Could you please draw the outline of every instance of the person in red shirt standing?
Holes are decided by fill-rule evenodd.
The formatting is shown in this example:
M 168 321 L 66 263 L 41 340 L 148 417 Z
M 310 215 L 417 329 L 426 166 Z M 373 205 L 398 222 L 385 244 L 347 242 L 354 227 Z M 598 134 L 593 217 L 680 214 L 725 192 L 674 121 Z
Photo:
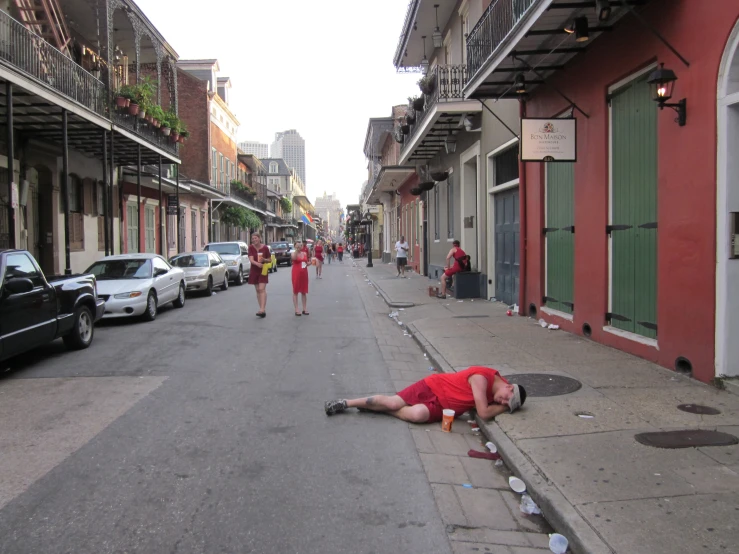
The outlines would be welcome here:
M 457 416 L 473 408 L 482 419 L 490 419 L 508 410 L 511 414 L 525 403 L 526 391 L 522 386 L 516 384 L 512 385 L 494 369 L 481 366 L 473 366 L 465 370 L 455 373 L 430 375 L 392 396 L 378 395 L 349 400 L 333 400 L 325 402 L 324 409 L 328 416 L 345 411 L 348 407 L 386 413 L 402 420 L 415 423 L 435 422 L 442 421 L 443 409 L 453 409 Z
M 262 318 L 266 317 L 266 309 L 267 297 L 266 286 L 268 282 L 268 275 L 262 275 L 262 269 L 263 263 L 271 261 L 271 255 L 268 247 L 262 243 L 260 233 L 256 232 L 251 235 L 251 244 L 248 249 L 248 255 L 251 263 L 248 284 L 255 285 L 257 299 L 259 304 L 259 310 L 256 315 Z
M 454 240 L 452 249 L 449 252 L 446 258 L 446 262 L 447 268 L 441 281 L 440 285 L 441 289 L 437 297 L 442 299 L 446 299 L 447 280 L 452 278 L 454 274 L 467 269 L 467 265 L 469 261 L 465 252 L 461 249 L 459 240 Z
M 302 315 L 310 315 L 307 311 L 307 297 L 309 280 L 308 276 L 307 265 L 309 258 L 306 248 L 302 248 L 302 243 L 298 240 L 295 245 L 295 249 L 291 255 L 292 263 L 292 275 L 293 297 L 294 307 L 296 316 L 302 316 L 298 309 L 298 295 L 302 294 Z
M 342 243 L 339 243 L 337 249 L 338 258 L 339 262 L 343 263 L 343 254 L 344 250 L 343 245 Z
M 317 260 L 316 267 L 316 279 L 322 279 L 322 270 L 324 259 L 324 249 L 322 240 L 318 240 L 314 248 L 314 254 Z

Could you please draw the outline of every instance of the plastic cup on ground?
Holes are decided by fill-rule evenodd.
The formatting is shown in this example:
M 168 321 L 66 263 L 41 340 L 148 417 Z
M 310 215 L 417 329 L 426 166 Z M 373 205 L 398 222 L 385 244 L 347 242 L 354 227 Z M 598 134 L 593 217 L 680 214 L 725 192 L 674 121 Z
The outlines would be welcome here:
M 512 490 L 520 494 L 526 492 L 526 486 L 524 482 L 520 479 L 516 477 L 512 476 L 509 479 L 509 484 Z
M 442 426 L 442 431 L 447 432 L 451 432 L 454 418 L 455 414 L 455 411 L 450 409 L 444 409 L 442 413 L 443 413 Z
M 491 453 L 497 453 L 497 447 L 494 443 L 490 442 L 487 442 L 485 446 L 489 449 Z
M 556 554 L 565 554 L 568 548 L 568 542 L 567 538 L 562 535 L 557 533 L 550 534 L 549 547 L 552 552 Z

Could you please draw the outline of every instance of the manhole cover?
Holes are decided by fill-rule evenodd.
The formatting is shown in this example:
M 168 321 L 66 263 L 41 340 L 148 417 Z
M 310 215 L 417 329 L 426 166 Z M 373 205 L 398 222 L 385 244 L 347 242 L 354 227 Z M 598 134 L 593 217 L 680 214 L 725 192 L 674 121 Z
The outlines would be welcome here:
M 678 409 L 682 411 L 694 414 L 705 415 L 717 415 L 721 413 L 718 409 L 707 406 L 694 404 L 683 404 L 678 406 Z
M 709 430 L 682 430 L 678 431 L 655 432 L 636 434 L 635 439 L 641 444 L 658 448 L 663 448 L 670 449 L 700 447 L 715 446 L 725 446 L 739 444 L 739 439 L 732 435 L 721 432 Z
M 535 397 L 544 397 L 555 396 L 573 393 L 581 388 L 582 384 L 573 378 L 549 374 L 519 374 L 505 377 L 512 384 L 517 384 L 524 387 L 528 396 Z

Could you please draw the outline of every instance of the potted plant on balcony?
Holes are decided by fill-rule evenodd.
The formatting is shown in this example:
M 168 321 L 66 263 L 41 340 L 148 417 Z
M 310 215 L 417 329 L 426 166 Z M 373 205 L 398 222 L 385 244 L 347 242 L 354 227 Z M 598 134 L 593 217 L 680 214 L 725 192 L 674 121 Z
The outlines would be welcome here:
M 115 97 L 116 105 L 119 109 L 123 109 L 127 108 L 132 94 L 128 85 L 124 85 L 115 92 Z
M 426 95 L 430 95 L 434 92 L 436 87 L 436 83 L 435 76 L 431 74 L 425 74 L 417 83 L 422 93 Z
M 416 112 L 413 110 L 408 110 L 406 114 L 406 118 L 405 119 L 407 124 L 412 125 L 416 123 Z
M 162 116 L 160 120 L 161 124 L 160 131 L 164 136 L 170 136 L 171 131 L 173 122 L 174 115 L 170 112 L 162 113 Z
M 423 96 L 415 96 L 413 97 L 409 97 L 409 107 L 416 111 L 423 111 L 425 101 Z
M 161 124 L 165 117 L 165 113 L 161 106 L 157 105 L 152 105 L 149 109 L 147 113 L 152 118 L 151 122 L 154 127 L 159 128 L 161 127 Z

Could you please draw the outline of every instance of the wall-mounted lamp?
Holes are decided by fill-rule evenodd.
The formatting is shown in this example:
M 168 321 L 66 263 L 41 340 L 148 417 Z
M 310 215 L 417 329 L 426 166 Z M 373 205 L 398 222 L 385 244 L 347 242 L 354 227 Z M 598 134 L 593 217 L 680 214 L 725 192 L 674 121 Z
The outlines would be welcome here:
M 652 99 L 658 103 L 661 110 L 667 107 L 671 108 L 677 112 L 678 116 L 675 121 L 681 126 L 685 126 L 686 122 L 686 99 L 683 99 L 676 103 L 667 103 L 672 97 L 674 87 L 677 77 L 673 71 L 669 69 L 664 69 L 664 64 L 660 64 L 659 68 L 650 74 L 647 82 L 650 86 Z
M 447 136 L 445 140 L 445 150 L 447 154 L 452 154 L 456 152 L 456 148 L 457 142 L 456 136 L 450 133 Z
M 522 95 L 526 93 L 526 88 L 525 77 L 523 73 L 518 73 L 515 78 L 514 85 L 516 94 Z
M 586 16 L 581 16 L 576 18 L 572 24 L 564 29 L 567 33 L 576 35 L 576 42 L 585 42 L 589 40 L 589 29 L 588 20 Z
M 433 32 L 432 36 L 433 44 L 434 48 L 439 48 L 443 46 L 443 39 L 442 34 L 439 27 L 438 20 L 438 10 L 439 4 L 435 4 L 434 7 L 436 11 L 436 27 Z
M 423 46 L 424 54 L 423 59 L 420 63 L 420 66 L 422 74 L 426 75 L 428 71 L 429 67 L 429 62 L 426 56 L 425 51 L 425 40 L 426 36 L 422 36 L 423 42 Z
M 610 0 L 595 0 L 595 10 L 597 18 L 599 22 L 605 22 L 609 20 L 611 16 L 611 7 Z

